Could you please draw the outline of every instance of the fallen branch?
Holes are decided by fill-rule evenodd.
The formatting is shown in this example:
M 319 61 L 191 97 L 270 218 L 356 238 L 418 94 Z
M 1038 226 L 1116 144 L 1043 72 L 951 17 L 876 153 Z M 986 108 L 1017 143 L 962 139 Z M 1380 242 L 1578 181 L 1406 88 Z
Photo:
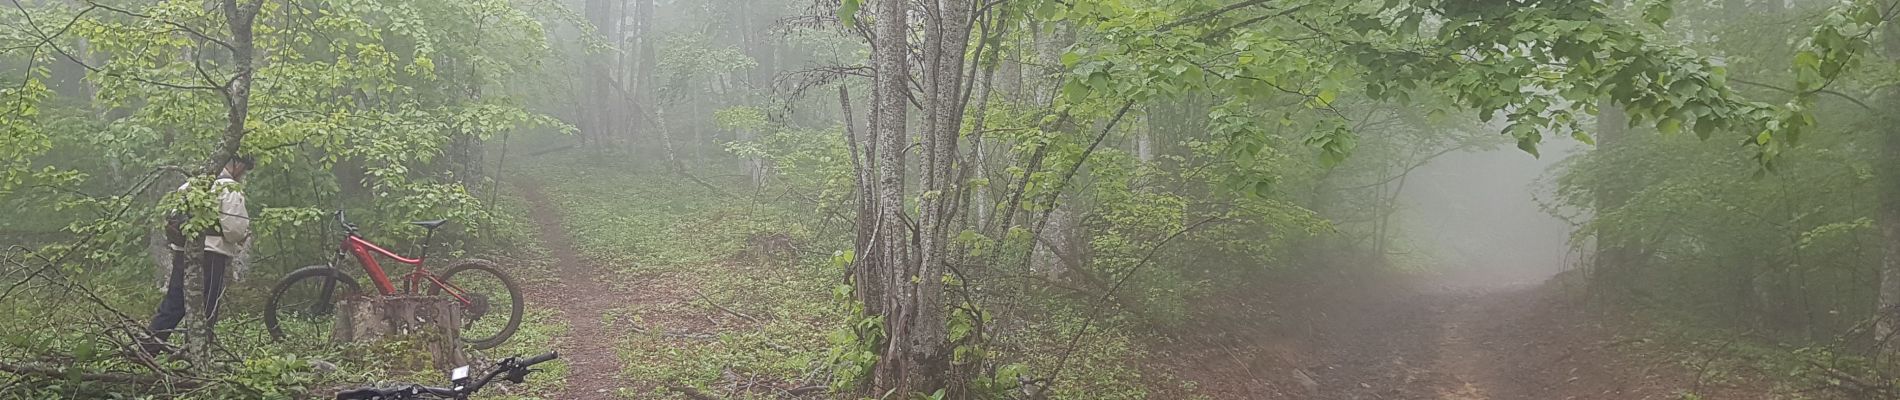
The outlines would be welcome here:
M 756 324 L 763 324 L 763 322 L 759 319 L 733 310 L 717 303 L 701 292 L 696 289 L 690 289 L 697 296 L 711 306 L 728 314 L 748 320 Z
M 1834 385 L 1836 390 L 1843 390 L 1860 395 L 1856 398 L 1875 398 L 1890 399 L 1895 398 L 1896 394 L 1892 386 L 1884 383 L 1870 382 L 1855 374 L 1832 367 L 1810 359 L 1808 363 L 1819 370 L 1822 374 L 1837 381 Z
M 676 165 L 672 168 L 674 173 L 691 181 L 713 192 L 720 197 L 731 197 L 730 195 L 716 186 L 703 180 L 689 172 L 681 165 Z
M 204 386 L 204 381 L 186 379 L 168 379 L 161 376 L 145 375 L 138 375 L 126 373 L 98 373 L 84 372 L 74 373 L 68 369 L 49 365 L 33 363 L 14 364 L 6 363 L 0 363 L 0 371 L 25 376 L 29 375 L 57 379 L 76 378 L 83 381 L 100 382 L 148 387 L 159 386 L 183 389 L 192 389 Z
M 801 396 L 809 394 L 818 393 L 828 388 L 826 385 L 811 385 L 785 390 L 790 395 L 797 396 Z

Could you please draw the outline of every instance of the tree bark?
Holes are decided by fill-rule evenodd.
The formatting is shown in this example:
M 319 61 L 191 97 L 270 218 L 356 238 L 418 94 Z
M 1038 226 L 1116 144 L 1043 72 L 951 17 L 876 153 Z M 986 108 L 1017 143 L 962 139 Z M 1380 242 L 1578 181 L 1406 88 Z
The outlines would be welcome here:
M 858 288 L 854 292 L 855 299 L 865 306 L 865 314 L 870 315 L 881 315 L 883 308 L 883 270 L 873 263 L 878 223 L 881 217 L 878 200 L 876 161 L 876 135 L 860 135 L 856 129 L 848 88 L 840 83 L 839 98 L 846 137 L 857 179 L 857 212 L 854 251 L 862 261 L 854 262 L 850 272 L 850 281 Z
M 584 80 L 589 83 L 583 92 L 582 107 L 582 118 L 579 125 L 583 142 L 593 144 L 595 149 L 603 149 L 619 138 L 620 115 L 626 112 L 624 104 L 614 90 L 613 74 L 616 69 L 616 52 L 586 55 L 582 63 Z M 621 31 L 624 0 L 586 0 L 584 7 L 585 17 L 600 38 L 617 49 L 623 38 Z
M 915 267 L 914 317 L 909 320 L 910 347 L 906 382 L 922 384 L 920 392 L 943 387 L 943 379 L 948 370 L 947 337 L 943 278 L 948 246 L 947 241 L 955 211 L 947 206 L 956 186 L 957 147 L 964 108 L 964 63 L 969 41 L 971 9 L 966 0 L 924 2 L 926 15 L 935 16 L 925 28 L 927 68 L 924 78 L 926 94 L 922 148 L 925 158 L 921 177 L 923 189 L 919 202 L 918 263 Z
M 878 216 L 873 227 L 875 240 L 862 252 L 869 264 L 865 267 L 875 269 L 883 278 L 872 291 L 881 293 L 879 309 L 884 318 L 886 330 L 885 348 L 873 376 L 873 387 L 879 392 L 891 390 L 907 393 L 912 387 L 904 380 L 907 363 L 909 315 L 915 311 L 908 307 L 912 291 L 905 289 L 910 279 L 905 251 L 909 229 L 904 215 L 905 157 L 909 89 L 908 40 L 908 4 L 906 0 L 878 0 L 875 11 L 879 17 L 875 30 L 877 35 L 873 48 L 873 64 L 877 71 L 874 137 L 875 142 L 877 183 L 875 200 Z
M 685 170 L 682 163 L 678 162 L 677 153 L 671 138 L 671 133 L 660 119 L 662 113 L 655 94 L 659 87 L 654 81 L 653 72 L 656 66 L 658 41 L 652 30 L 653 19 L 656 9 L 655 0 L 634 0 L 634 37 L 637 41 L 637 53 L 631 65 L 631 77 L 627 80 L 634 97 L 629 101 L 632 107 L 651 107 L 654 111 L 655 121 L 647 125 L 659 131 L 665 144 L 664 150 L 668 159 L 683 174 Z M 628 131 L 634 141 L 638 136 L 637 128 L 629 124 Z
M 1618 299 L 1633 288 L 1637 253 L 1624 235 L 1614 227 L 1599 225 L 1596 231 L 1595 252 L 1592 268 L 1592 285 L 1598 288 L 1592 292 L 1610 299 Z M 1629 118 L 1622 108 L 1606 100 L 1599 103 L 1599 114 L 1597 124 L 1596 151 L 1599 157 L 1613 156 L 1627 143 Z M 1623 187 L 1625 179 L 1604 179 L 1596 194 L 1595 211 L 1598 216 L 1615 211 L 1627 203 L 1631 188 Z
M 1886 175 L 1879 177 L 1879 207 L 1876 219 L 1882 238 L 1883 261 L 1880 267 L 1876 327 L 1877 339 L 1883 343 L 1893 337 L 1900 324 L 1900 168 L 1900 143 L 1900 124 L 1889 123 L 1882 134 L 1878 161 Z M 1883 44 L 1885 55 L 1889 60 L 1900 60 L 1900 26 L 1888 21 Z M 1890 86 L 1882 92 L 1888 107 L 1900 107 L 1900 86 Z

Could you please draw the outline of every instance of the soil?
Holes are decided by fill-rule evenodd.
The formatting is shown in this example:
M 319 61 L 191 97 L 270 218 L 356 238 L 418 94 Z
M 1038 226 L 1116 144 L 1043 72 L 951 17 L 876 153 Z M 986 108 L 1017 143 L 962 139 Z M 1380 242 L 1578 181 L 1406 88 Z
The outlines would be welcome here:
M 522 182 L 521 189 L 531 208 L 531 216 L 539 231 L 540 238 L 556 262 L 558 281 L 529 287 L 528 300 L 559 310 L 568 331 L 557 340 L 556 347 L 567 366 L 569 372 L 562 390 L 550 397 L 561 399 L 612 399 L 626 380 L 621 375 L 621 361 L 617 354 L 615 341 L 624 335 L 614 331 L 607 313 L 627 305 L 625 291 L 615 288 L 597 264 L 581 256 L 562 224 L 560 214 L 537 182 Z
M 1224 399 L 1432 400 L 1545 399 L 1608 400 L 1677 399 L 1690 390 L 1710 399 L 1774 399 L 1766 386 L 1700 383 L 1682 360 L 1635 350 L 1623 332 L 1636 329 L 1618 316 L 1590 313 L 1548 286 L 1520 284 L 1492 287 L 1456 287 L 1434 283 L 1432 279 L 1387 276 L 1383 278 L 1324 279 L 1355 284 L 1324 284 L 1314 281 L 1224 294 L 1203 302 L 1204 322 L 1171 335 L 1177 340 L 1157 352 L 1158 363 L 1175 376 L 1197 382 L 1192 388 L 1157 394 L 1166 399 L 1195 395 Z
M 1705 399 L 1774 399 L 1772 392 L 1745 378 L 1718 385 L 1699 381 L 1687 362 L 1633 350 L 1626 332 L 1637 329 L 1618 316 L 1591 313 L 1546 285 L 1520 283 L 1497 286 L 1446 285 L 1449 280 L 1374 273 L 1375 277 L 1338 275 L 1231 291 L 1202 299 L 1195 322 L 1167 335 L 1149 363 L 1161 376 L 1195 383 L 1155 382 L 1154 398 L 1373 400 L 1490 400 L 1518 399 L 1619 400 L 1678 399 L 1693 391 Z M 556 343 L 570 371 L 563 388 L 550 399 L 613 399 L 625 388 L 637 392 L 657 384 L 623 376 L 618 340 L 643 327 L 628 324 L 624 312 L 634 309 L 639 320 L 688 332 L 708 331 L 707 312 L 685 310 L 693 295 L 684 283 L 649 277 L 618 285 L 610 283 L 629 280 L 580 255 L 562 224 L 560 215 L 537 182 L 520 183 L 542 240 L 557 264 L 559 280 L 529 286 L 529 301 L 558 310 L 569 329 Z

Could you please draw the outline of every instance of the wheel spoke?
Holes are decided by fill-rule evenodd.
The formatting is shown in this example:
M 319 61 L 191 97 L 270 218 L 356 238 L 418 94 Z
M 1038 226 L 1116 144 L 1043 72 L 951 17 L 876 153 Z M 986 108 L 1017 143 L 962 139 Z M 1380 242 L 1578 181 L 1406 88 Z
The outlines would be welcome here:
M 492 347 L 509 337 L 520 323 L 520 305 L 523 301 L 518 289 L 510 277 L 493 268 L 491 263 L 483 261 L 471 261 L 447 269 L 442 278 L 448 284 L 459 290 L 465 300 L 462 338 L 469 344 L 478 348 Z M 437 293 L 443 292 L 438 288 Z

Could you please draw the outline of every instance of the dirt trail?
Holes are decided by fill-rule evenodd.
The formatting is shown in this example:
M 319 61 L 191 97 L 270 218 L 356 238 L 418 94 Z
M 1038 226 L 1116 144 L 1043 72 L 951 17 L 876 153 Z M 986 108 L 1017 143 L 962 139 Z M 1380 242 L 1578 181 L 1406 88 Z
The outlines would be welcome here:
M 1177 346 L 1162 351 L 1171 372 L 1200 383 L 1191 393 L 1222 399 L 1417 400 L 1496 400 L 1541 399 L 1604 400 L 1677 399 L 1685 388 L 1701 387 L 1705 398 L 1768 399 L 1767 391 L 1750 387 L 1697 385 L 1693 374 L 1668 357 L 1634 353 L 1614 323 L 1622 318 L 1587 313 L 1543 288 L 1532 285 L 1486 288 L 1451 288 L 1429 283 L 1397 281 L 1349 286 L 1297 285 L 1222 298 L 1213 323 L 1190 331 Z M 1262 293 L 1280 293 L 1281 300 L 1256 300 Z M 1185 393 L 1167 393 L 1168 397 L 1184 397 Z
M 521 182 L 522 193 L 531 206 L 531 216 L 538 229 L 540 238 L 557 263 L 558 282 L 529 288 L 529 299 L 558 309 L 568 330 L 557 342 L 557 348 L 568 367 L 569 373 L 563 390 L 551 397 L 561 399 L 611 399 L 626 380 L 621 375 L 621 363 L 614 342 L 623 335 L 613 331 L 604 315 L 610 311 L 625 306 L 626 299 L 616 290 L 597 265 L 580 255 L 562 224 L 561 216 L 537 182 Z

